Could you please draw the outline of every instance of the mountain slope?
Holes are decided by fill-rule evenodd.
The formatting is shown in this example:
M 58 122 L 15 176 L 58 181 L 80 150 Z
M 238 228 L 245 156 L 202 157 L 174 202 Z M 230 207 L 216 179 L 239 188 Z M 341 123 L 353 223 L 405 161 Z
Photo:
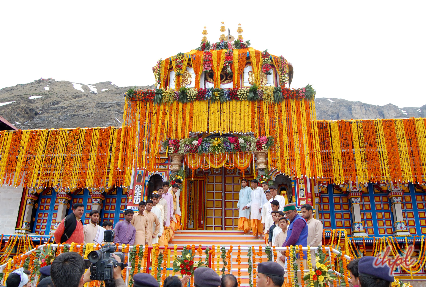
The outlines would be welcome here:
M 103 82 L 91 85 L 87 85 L 63 81 L 56 81 L 52 79 L 40 79 L 27 84 L 21 84 L 11 87 L 0 89 L 0 115 L 20 129 L 68 128 L 83 127 L 94 127 L 121 126 L 124 104 L 124 94 L 130 87 L 119 87 L 110 82 Z M 317 120 L 360 119 L 393 118 L 426 117 L 426 105 L 416 108 L 405 108 L 401 109 L 394 105 L 379 106 L 339 99 L 316 98 Z M 153 86 L 135 88 L 155 88 Z

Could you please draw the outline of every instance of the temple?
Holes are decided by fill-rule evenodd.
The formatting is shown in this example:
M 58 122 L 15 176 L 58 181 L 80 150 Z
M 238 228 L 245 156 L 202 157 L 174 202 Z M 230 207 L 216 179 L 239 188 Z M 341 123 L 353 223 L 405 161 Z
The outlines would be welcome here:
M 157 87 L 153 90 L 130 90 L 125 94 L 126 100 L 122 127 L 33 130 L 5 130 L 0 132 L 0 183 L 6 191 L 12 186 L 18 191 L 20 200 L 13 207 L 16 220 L 3 228 L 3 233 L 20 233 L 33 235 L 41 240 L 49 238 L 59 222 L 68 214 L 73 203 L 80 202 L 85 205 L 87 223 L 89 210 L 100 210 L 102 220 L 120 221 L 125 207 L 135 209 L 140 200 L 149 198 L 162 182 L 182 179 L 183 185 L 178 203 L 181 210 L 180 227 L 185 230 L 236 230 L 238 218 L 237 204 L 241 178 L 261 178 L 274 181 L 283 195 L 298 206 L 308 203 L 314 207 L 316 218 L 322 221 L 325 229 L 324 238 L 330 241 L 342 237 L 359 253 L 374 252 L 391 238 L 393 243 L 414 244 L 418 253 L 423 254 L 423 236 L 426 232 L 426 118 L 396 119 L 317 121 L 315 111 L 315 90 L 309 85 L 299 88 L 291 88 L 294 71 L 287 59 L 250 47 L 250 42 L 243 39 L 241 25 L 236 39 L 231 35 L 225 35 L 224 24 L 219 42 L 210 43 L 207 39 L 207 29 L 203 31 L 204 38 L 198 48 L 159 60 L 153 69 Z M 425 274 L 423 267 L 419 267 L 419 274 Z

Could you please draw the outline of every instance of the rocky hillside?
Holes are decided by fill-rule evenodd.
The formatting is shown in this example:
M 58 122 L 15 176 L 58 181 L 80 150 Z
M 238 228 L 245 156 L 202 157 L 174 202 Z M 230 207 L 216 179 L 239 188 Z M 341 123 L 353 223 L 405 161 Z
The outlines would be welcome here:
M 0 89 L 0 115 L 18 128 L 23 129 L 62 128 L 119 126 L 121 125 L 124 102 L 123 95 L 129 87 L 119 87 L 109 82 L 103 82 L 91 85 L 86 85 L 64 81 L 56 81 L 52 79 L 42 79 L 26 84 L 21 84 L 11 87 Z M 342 119 L 365 119 L 390 118 L 426 117 L 426 105 L 418 108 L 405 108 L 401 109 L 393 105 L 378 106 L 338 99 L 316 98 L 317 119 L 333 120 Z M 152 86 L 136 88 L 154 88 Z

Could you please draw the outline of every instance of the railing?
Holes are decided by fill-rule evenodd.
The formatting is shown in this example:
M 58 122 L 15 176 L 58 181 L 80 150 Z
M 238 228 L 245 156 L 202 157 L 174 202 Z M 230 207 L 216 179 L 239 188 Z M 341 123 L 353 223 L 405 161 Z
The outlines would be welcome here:
M 128 284 L 132 276 L 137 273 L 152 273 L 161 283 L 166 276 L 179 274 L 179 270 L 173 270 L 173 262 L 179 258 L 184 250 L 190 250 L 194 256 L 194 262 L 202 261 L 207 263 L 208 267 L 212 268 L 220 275 L 229 273 L 234 274 L 237 278 L 241 286 L 249 286 L 250 283 L 256 283 L 257 263 L 268 261 L 268 256 L 275 262 L 280 251 L 290 252 L 291 250 L 285 247 L 279 247 L 267 249 L 263 246 L 250 247 L 242 246 L 173 246 L 162 247 L 134 246 L 118 245 L 117 251 L 124 251 L 126 260 L 128 265 L 123 273 L 126 284 Z M 49 244 L 45 244 L 33 249 L 25 253 L 10 259 L 7 263 L 0 266 L 0 272 L 7 275 L 3 277 L 4 282 L 8 274 L 13 270 L 23 266 L 23 258 L 29 258 L 29 268 L 31 272 L 32 285 L 36 284 L 38 277 L 38 270 L 34 263 L 38 259 L 40 262 L 43 253 L 38 251 L 38 257 L 36 257 L 36 250 L 43 250 L 56 256 L 62 251 L 65 245 Z M 330 247 L 320 247 L 324 251 L 328 261 L 333 260 L 333 258 L 345 258 L 347 263 L 352 259 L 348 256 L 343 254 L 339 251 Z M 333 263 L 331 269 L 341 281 L 349 274 L 346 269 L 342 270 L 336 270 Z M 136 253 L 136 249 L 143 250 L 144 256 L 137 262 L 131 260 L 131 255 Z M 86 248 L 84 255 L 83 253 L 83 246 L 73 244 L 73 248 L 83 256 L 87 256 L 87 251 L 93 248 Z M 162 266 L 158 266 L 158 256 L 156 257 L 160 253 L 165 254 L 165 261 Z M 306 247 L 301 248 L 297 247 L 298 252 L 311 250 L 315 252 L 318 248 L 314 247 L 310 248 Z M 309 262 L 303 270 L 302 274 L 308 274 L 315 266 L 308 267 Z M 294 278 L 300 270 L 300 264 L 298 264 L 298 270 L 291 269 Z M 101 245 L 90 245 L 95 249 L 99 249 Z M 305 254 L 304 259 L 309 259 L 309 254 Z M 193 281 L 191 275 L 191 286 L 193 286 Z M 286 256 L 287 260 L 290 260 L 290 256 Z M 286 271 L 288 274 L 289 267 Z

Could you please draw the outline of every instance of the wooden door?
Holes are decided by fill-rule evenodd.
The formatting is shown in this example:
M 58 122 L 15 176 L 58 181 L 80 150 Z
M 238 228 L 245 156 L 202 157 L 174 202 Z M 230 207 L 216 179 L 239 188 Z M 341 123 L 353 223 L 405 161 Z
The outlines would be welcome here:
M 214 171 L 206 176 L 206 230 L 236 230 L 238 226 L 238 212 L 237 205 L 240 187 L 240 176 L 233 170 L 229 170 L 222 168 Z

